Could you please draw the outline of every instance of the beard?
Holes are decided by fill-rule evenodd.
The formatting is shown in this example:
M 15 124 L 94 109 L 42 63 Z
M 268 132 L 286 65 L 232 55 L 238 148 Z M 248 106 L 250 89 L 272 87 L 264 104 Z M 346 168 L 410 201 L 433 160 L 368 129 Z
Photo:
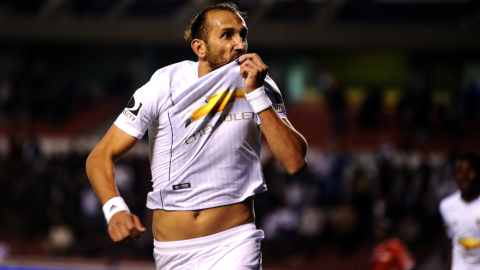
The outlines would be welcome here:
M 207 50 L 206 56 L 206 60 L 209 65 L 211 69 L 211 71 L 215 70 L 231 62 L 242 55 L 243 54 L 238 53 L 233 55 L 229 58 L 226 57 L 212 51 L 210 47 L 207 42 L 206 46 Z

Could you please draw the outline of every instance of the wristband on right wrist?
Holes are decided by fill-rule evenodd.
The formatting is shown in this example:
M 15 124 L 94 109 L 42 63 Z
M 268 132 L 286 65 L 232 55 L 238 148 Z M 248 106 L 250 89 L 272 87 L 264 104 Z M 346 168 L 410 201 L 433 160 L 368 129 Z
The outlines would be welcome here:
M 247 99 L 253 109 L 254 113 L 258 113 L 267 109 L 271 107 L 272 103 L 268 97 L 266 95 L 264 91 L 264 87 L 263 86 L 258 88 L 250 93 L 245 94 L 246 101 Z
M 108 201 L 103 205 L 102 209 L 104 213 L 107 223 L 108 224 L 110 220 L 113 216 L 115 214 L 118 212 L 123 211 L 130 213 L 130 211 L 128 207 L 124 201 L 122 197 L 114 197 Z

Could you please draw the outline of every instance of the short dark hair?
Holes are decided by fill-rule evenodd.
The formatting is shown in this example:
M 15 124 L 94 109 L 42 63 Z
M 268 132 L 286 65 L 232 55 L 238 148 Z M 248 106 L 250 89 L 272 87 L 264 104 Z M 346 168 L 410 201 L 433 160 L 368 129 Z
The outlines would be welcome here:
M 480 157 L 477 153 L 473 152 L 466 152 L 459 155 L 456 160 L 457 162 L 466 161 L 470 161 L 472 164 L 476 173 L 476 179 L 478 180 L 480 176 Z
M 208 32 L 208 28 L 206 25 L 206 16 L 209 11 L 218 10 L 222 10 L 229 11 L 238 15 L 245 20 L 246 16 L 246 12 L 243 12 L 238 9 L 237 5 L 231 2 L 224 2 L 226 3 L 221 3 L 213 5 L 206 7 L 192 18 L 191 22 L 184 33 L 184 38 L 187 40 L 200 39 L 206 41 Z

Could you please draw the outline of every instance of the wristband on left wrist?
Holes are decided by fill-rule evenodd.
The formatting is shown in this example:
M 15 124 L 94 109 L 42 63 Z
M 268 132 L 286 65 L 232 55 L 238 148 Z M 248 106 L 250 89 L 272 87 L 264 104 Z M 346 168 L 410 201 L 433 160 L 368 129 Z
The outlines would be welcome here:
M 271 107 L 272 103 L 270 99 L 266 96 L 264 89 L 264 87 L 262 86 L 251 92 L 246 94 L 245 95 L 246 100 L 249 101 L 249 102 L 253 109 L 254 113 L 258 113 L 263 111 Z

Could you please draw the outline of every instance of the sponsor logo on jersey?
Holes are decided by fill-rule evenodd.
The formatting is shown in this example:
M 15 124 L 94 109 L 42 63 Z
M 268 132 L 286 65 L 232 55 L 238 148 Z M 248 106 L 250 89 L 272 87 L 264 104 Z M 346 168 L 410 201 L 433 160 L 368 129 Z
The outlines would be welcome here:
M 281 94 L 275 91 L 272 91 L 273 95 L 274 93 L 275 103 L 279 104 L 283 104 L 284 102 L 282 97 Z
M 284 104 L 275 104 L 274 109 L 279 113 L 283 113 L 285 112 L 285 108 Z
M 192 135 L 188 137 L 184 140 L 186 145 L 188 145 L 198 140 L 201 136 L 206 135 L 212 132 L 213 128 L 213 126 L 211 125 L 207 125 L 207 126 L 201 129 Z
M 285 113 L 285 108 L 283 99 L 280 93 L 276 92 L 277 91 L 272 91 L 273 95 L 274 95 L 275 103 L 274 109 L 279 113 Z
M 172 185 L 173 190 L 177 190 L 182 189 L 191 188 L 191 184 L 189 183 L 182 183 L 184 184 Z
M 220 112 L 224 111 L 227 106 L 231 106 L 231 102 L 233 102 L 240 99 L 244 99 L 245 95 L 245 91 L 242 89 L 232 90 L 228 89 L 226 90 L 206 99 L 206 104 L 199 108 L 191 112 L 188 112 L 186 118 L 185 128 L 189 126 L 192 123 L 204 117 L 212 117 L 216 114 Z
M 127 107 L 123 110 L 122 114 L 128 119 L 132 122 L 135 123 L 137 119 L 138 115 L 142 108 L 143 104 L 140 102 L 138 102 L 136 101 L 134 96 L 132 96 L 132 97 L 127 105 Z
M 480 241 L 474 237 L 464 237 L 458 239 L 458 243 L 463 246 L 466 250 L 470 250 L 475 249 L 480 247 Z
M 223 122 L 240 121 L 246 120 L 250 120 L 254 118 L 254 112 L 244 112 L 240 113 L 236 113 L 228 114 L 220 116 L 219 122 Z M 185 144 L 188 145 L 198 140 L 199 138 L 212 132 L 213 128 L 212 124 L 207 126 L 201 129 L 192 135 L 186 138 L 184 141 Z
M 254 118 L 254 112 L 243 112 L 241 113 L 235 113 L 222 115 L 220 118 L 220 121 L 223 122 L 238 121 L 245 120 L 249 120 Z

